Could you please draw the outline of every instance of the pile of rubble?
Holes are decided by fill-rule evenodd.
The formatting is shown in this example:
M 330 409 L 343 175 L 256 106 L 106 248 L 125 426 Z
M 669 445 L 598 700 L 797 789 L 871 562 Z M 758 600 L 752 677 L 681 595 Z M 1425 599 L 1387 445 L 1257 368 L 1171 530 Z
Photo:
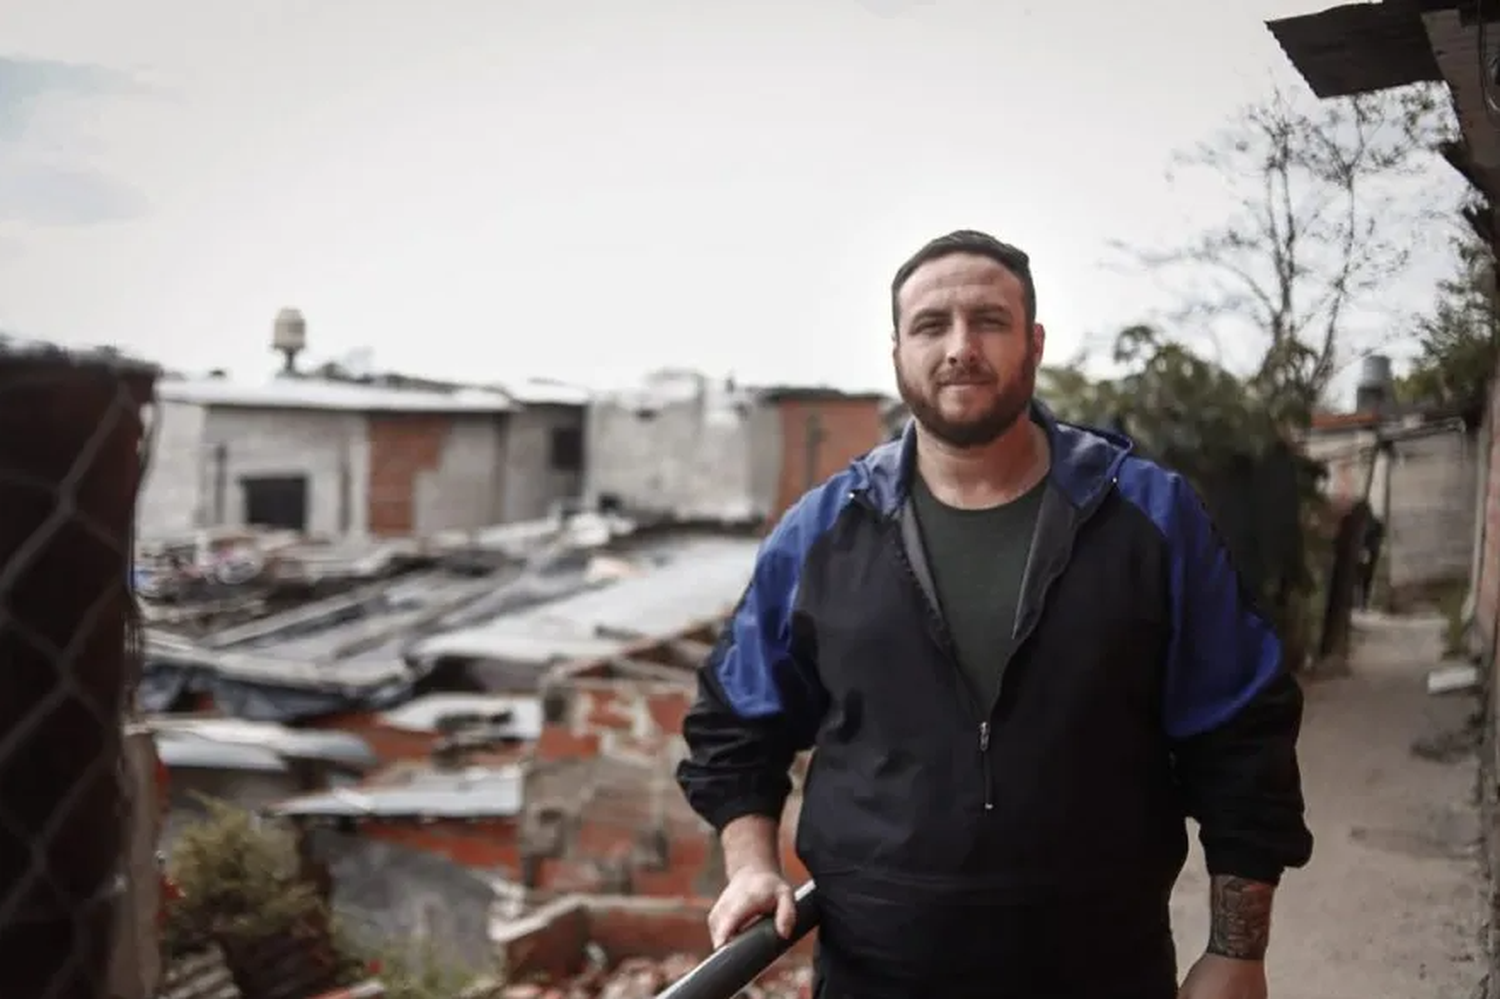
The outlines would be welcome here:
M 682 977 L 698 963 L 698 958 L 680 953 L 659 961 L 646 958 L 629 958 L 609 971 L 598 970 L 586 972 L 566 982 L 511 984 L 494 993 L 494 999 L 651 999 Z M 812 999 L 811 968 L 802 966 L 772 972 L 739 994 L 739 999 Z

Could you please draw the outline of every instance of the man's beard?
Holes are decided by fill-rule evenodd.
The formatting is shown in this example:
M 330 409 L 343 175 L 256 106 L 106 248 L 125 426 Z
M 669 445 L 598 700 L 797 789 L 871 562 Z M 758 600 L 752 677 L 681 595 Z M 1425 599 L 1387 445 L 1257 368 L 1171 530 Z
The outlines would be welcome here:
M 990 405 L 978 415 L 962 420 L 949 419 L 943 415 L 936 397 L 943 389 L 936 385 L 929 396 L 908 379 L 900 364 L 896 364 L 896 377 L 899 394 L 916 422 L 933 437 L 953 448 L 963 450 L 978 448 L 990 444 L 1006 433 L 1028 412 L 1035 386 L 1035 365 L 1028 349 L 1021 372 L 1010 382 L 1001 384 Z

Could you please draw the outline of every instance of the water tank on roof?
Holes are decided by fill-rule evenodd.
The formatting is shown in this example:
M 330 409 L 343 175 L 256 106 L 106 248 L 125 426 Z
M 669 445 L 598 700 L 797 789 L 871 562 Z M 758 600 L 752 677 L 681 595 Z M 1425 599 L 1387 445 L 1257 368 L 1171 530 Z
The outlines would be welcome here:
M 285 372 L 290 373 L 295 371 L 296 358 L 306 346 L 306 321 L 301 312 L 293 308 L 284 308 L 276 316 L 273 327 L 272 342 L 273 349 L 283 354 L 285 361 Z
M 1391 359 L 1385 355 L 1373 354 L 1362 359 L 1356 390 L 1355 408 L 1357 412 L 1375 412 L 1384 408 L 1391 399 L 1393 380 Z
M 1373 354 L 1364 358 L 1361 363 L 1359 382 L 1359 387 L 1368 387 L 1389 388 L 1392 381 L 1392 364 L 1390 358 L 1384 355 Z

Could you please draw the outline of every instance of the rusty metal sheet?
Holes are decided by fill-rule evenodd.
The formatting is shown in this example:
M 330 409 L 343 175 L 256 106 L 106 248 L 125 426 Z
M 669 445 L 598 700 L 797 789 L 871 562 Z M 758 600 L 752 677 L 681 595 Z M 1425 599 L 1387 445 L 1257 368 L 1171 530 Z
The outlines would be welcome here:
M 1443 77 L 1418 7 L 1395 0 L 1378 3 L 1352 3 L 1311 14 L 1270 21 L 1267 26 L 1318 98 L 1330 98 L 1372 92 L 1416 83 L 1441 81 Z

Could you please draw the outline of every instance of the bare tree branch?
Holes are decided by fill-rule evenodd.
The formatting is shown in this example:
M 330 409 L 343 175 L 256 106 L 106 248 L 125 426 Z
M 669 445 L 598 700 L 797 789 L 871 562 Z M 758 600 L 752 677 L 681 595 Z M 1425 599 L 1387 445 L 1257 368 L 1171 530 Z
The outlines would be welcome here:
M 1131 249 L 1135 265 L 1173 277 L 1181 307 L 1172 316 L 1179 333 L 1191 321 L 1199 334 L 1230 318 L 1261 332 L 1264 346 L 1251 380 L 1263 390 L 1298 392 L 1310 404 L 1337 373 L 1352 319 L 1408 263 L 1412 250 L 1412 227 L 1432 207 L 1412 200 L 1411 183 L 1432 161 L 1432 147 L 1449 126 L 1440 90 L 1429 86 L 1322 103 L 1304 100 L 1277 89 L 1263 102 L 1245 109 L 1230 127 L 1174 159 L 1174 170 L 1206 171 L 1222 180 L 1238 201 L 1220 220 L 1175 246 Z

